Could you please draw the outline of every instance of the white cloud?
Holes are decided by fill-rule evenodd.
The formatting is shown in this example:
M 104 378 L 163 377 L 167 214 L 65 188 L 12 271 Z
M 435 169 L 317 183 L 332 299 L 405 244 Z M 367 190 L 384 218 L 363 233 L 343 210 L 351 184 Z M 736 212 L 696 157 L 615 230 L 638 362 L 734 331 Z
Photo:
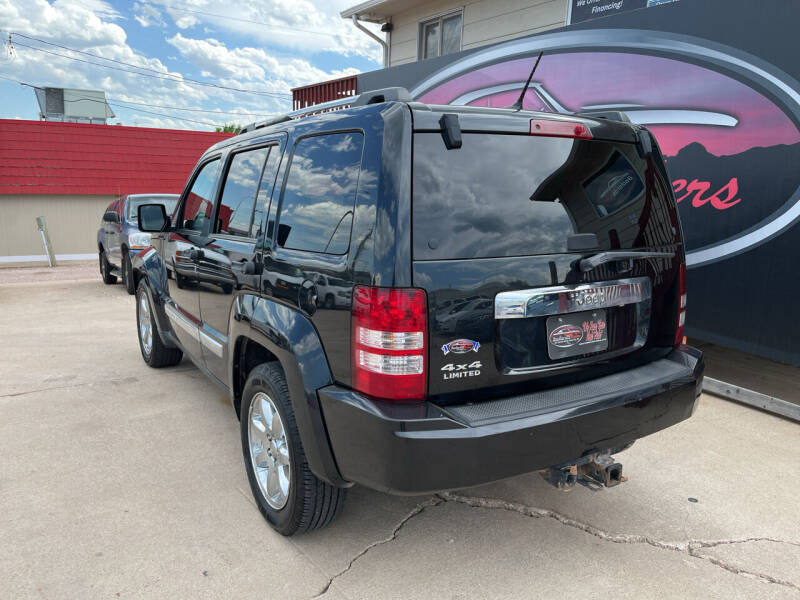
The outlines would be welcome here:
M 162 27 L 166 26 L 161 13 L 156 7 L 148 3 L 135 2 L 133 7 L 134 17 L 139 24 L 143 27 L 158 26 Z
M 147 68 L 172 76 L 173 80 L 162 80 L 75 61 L 34 50 L 31 46 L 89 61 L 106 64 L 121 69 L 130 68 L 43 44 L 18 36 L 13 38 L 17 57 L 3 61 L 3 76 L 35 85 L 104 90 L 108 97 L 126 101 L 173 106 L 217 108 L 217 102 L 236 101 L 245 112 L 270 113 L 288 109 L 288 99 L 282 103 L 274 98 L 265 103 L 261 97 L 248 98 L 242 94 L 194 86 L 182 81 L 182 74 L 169 69 L 157 58 L 147 56 L 130 47 L 123 27 L 100 16 L 92 10 L 65 0 L 57 0 L 51 4 L 45 0 L 28 0 L 18 2 L 0 0 L 0 23 L 9 31 L 28 35 L 107 58 Z M 203 128 L 202 122 L 211 127 L 236 117 L 226 115 L 209 115 L 201 113 L 175 113 L 199 123 L 139 112 L 135 118 L 138 124 L 144 126 L 182 128 Z M 123 113 L 125 124 L 134 124 L 132 113 L 118 106 L 113 106 L 114 113 Z M 174 112 L 165 109 L 140 107 L 153 112 Z M 31 105 L 36 102 L 31 92 Z M 93 6 L 105 5 L 94 1 Z
M 265 96 L 193 85 L 184 81 L 182 73 L 168 67 L 159 59 L 131 47 L 125 30 L 126 20 L 108 2 L 97 0 L 0 0 L 0 32 L 12 31 L 173 76 L 174 80 L 165 81 L 58 57 L 25 46 L 32 46 L 87 61 L 103 63 L 123 70 L 131 68 L 15 36 L 16 58 L 1 58 L 3 76 L 35 85 L 104 90 L 109 98 L 125 101 L 148 103 L 138 109 L 179 115 L 202 123 L 185 122 L 169 116 L 138 114 L 135 119 L 142 126 L 202 129 L 205 122 L 210 127 L 228 122 L 247 123 L 260 117 L 173 111 L 156 105 L 225 110 L 265 115 L 290 110 L 289 88 L 356 73 L 357 69 L 347 68 L 328 72 L 312 65 L 313 54 L 325 48 L 342 55 L 375 53 L 368 38 L 338 17 L 338 11 L 327 1 L 318 8 L 306 0 L 255 0 L 247 6 L 216 0 L 184 0 L 180 6 L 219 14 L 246 17 L 288 27 L 333 32 L 336 37 L 315 35 L 289 30 L 278 31 L 261 25 L 255 26 L 197 15 L 194 23 L 214 30 L 219 38 L 235 30 L 237 38 L 254 40 L 236 47 L 190 29 L 172 36 L 167 40 L 181 55 L 168 59 L 173 66 L 178 58 L 191 64 L 191 78 L 213 81 L 224 86 L 264 91 L 283 96 Z M 130 8 L 132 17 L 142 25 L 167 27 L 166 18 L 181 19 L 181 14 L 171 12 L 162 1 L 137 0 Z M 134 125 L 134 113 L 115 105 L 113 109 L 127 125 Z M 30 92 L 31 106 L 35 105 L 34 94 Z
M 184 37 L 180 32 L 166 41 L 177 49 L 183 57 L 202 70 L 206 77 L 214 77 L 231 86 L 251 86 L 258 82 L 260 89 L 272 92 L 287 92 L 290 88 L 354 74 L 359 71 L 351 68 L 326 72 L 312 65 L 308 60 L 300 58 L 290 58 L 280 59 L 260 48 L 244 47 L 230 49 L 223 43 L 212 38 L 206 39 L 196 39 Z
M 352 4 L 351 0 L 323 1 L 312 2 L 308 0 L 252 0 L 248 2 L 232 3 L 228 0 L 188 0 L 176 6 L 169 0 L 152 0 L 152 4 L 159 4 L 179 28 L 186 30 L 202 24 L 213 27 L 217 30 L 260 41 L 265 44 L 305 55 L 326 51 L 346 56 L 358 55 L 375 62 L 378 67 L 382 58 L 382 51 L 380 46 L 338 15 L 342 9 Z M 377 32 L 377 27 L 367 24 Z

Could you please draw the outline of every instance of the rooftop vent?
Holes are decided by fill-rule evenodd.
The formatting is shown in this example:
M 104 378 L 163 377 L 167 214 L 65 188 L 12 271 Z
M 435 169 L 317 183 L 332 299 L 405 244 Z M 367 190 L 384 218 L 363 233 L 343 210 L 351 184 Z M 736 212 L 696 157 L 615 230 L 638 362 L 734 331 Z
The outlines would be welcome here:
M 108 118 L 116 117 L 114 113 L 106 101 L 104 91 L 45 87 L 46 88 L 35 88 L 36 97 L 40 108 L 40 119 L 48 121 L 72 122 L 101 124 L 106 124 Z

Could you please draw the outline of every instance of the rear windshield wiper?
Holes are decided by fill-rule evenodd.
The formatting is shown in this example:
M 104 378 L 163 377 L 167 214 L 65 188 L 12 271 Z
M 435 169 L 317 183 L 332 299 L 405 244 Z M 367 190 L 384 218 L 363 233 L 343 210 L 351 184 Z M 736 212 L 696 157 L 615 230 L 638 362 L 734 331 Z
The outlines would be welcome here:
M 675 252 L 636 251 L 609 251 L 599 253 L 587 258 L 579 260 L 579 269 L 583 272 L 589 271 L 603 264 L 622 260 L 650 258 L 671 258 L 675 256 Z

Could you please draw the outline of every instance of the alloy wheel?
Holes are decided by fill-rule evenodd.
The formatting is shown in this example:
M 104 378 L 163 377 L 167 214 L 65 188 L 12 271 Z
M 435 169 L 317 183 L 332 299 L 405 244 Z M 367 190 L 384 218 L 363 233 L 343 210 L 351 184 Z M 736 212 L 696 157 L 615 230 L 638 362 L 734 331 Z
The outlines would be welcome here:
M 141 292 L 139 302 L 139 313 L 138 317 L 139 325 L 139 335 L 145 355 L 149 356 L 152 350 L 153 340 L 153 332 L 152 319 L 146 294 Z
M 289 449 L 284 426 L 280 415 L 272 399 L 265 392 L 257 392 L 251 402 L 248 417 L 248 444 L 252 467 L 261 492 L 271 508 L 279 510 L 285 506 L 288 499 L 291 476 Z

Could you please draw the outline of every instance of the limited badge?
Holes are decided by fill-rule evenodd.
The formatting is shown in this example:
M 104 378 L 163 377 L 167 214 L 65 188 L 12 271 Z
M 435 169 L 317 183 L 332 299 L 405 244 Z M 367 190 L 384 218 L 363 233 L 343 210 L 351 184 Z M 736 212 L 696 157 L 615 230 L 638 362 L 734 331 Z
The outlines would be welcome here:
M 481 343 L 475 341 L 464 339 L 458 339 L 442 346 L 443 353 L 446 355 L 450 353 L 459 354 L 464 354 L 471 351 L 478 352 Z

